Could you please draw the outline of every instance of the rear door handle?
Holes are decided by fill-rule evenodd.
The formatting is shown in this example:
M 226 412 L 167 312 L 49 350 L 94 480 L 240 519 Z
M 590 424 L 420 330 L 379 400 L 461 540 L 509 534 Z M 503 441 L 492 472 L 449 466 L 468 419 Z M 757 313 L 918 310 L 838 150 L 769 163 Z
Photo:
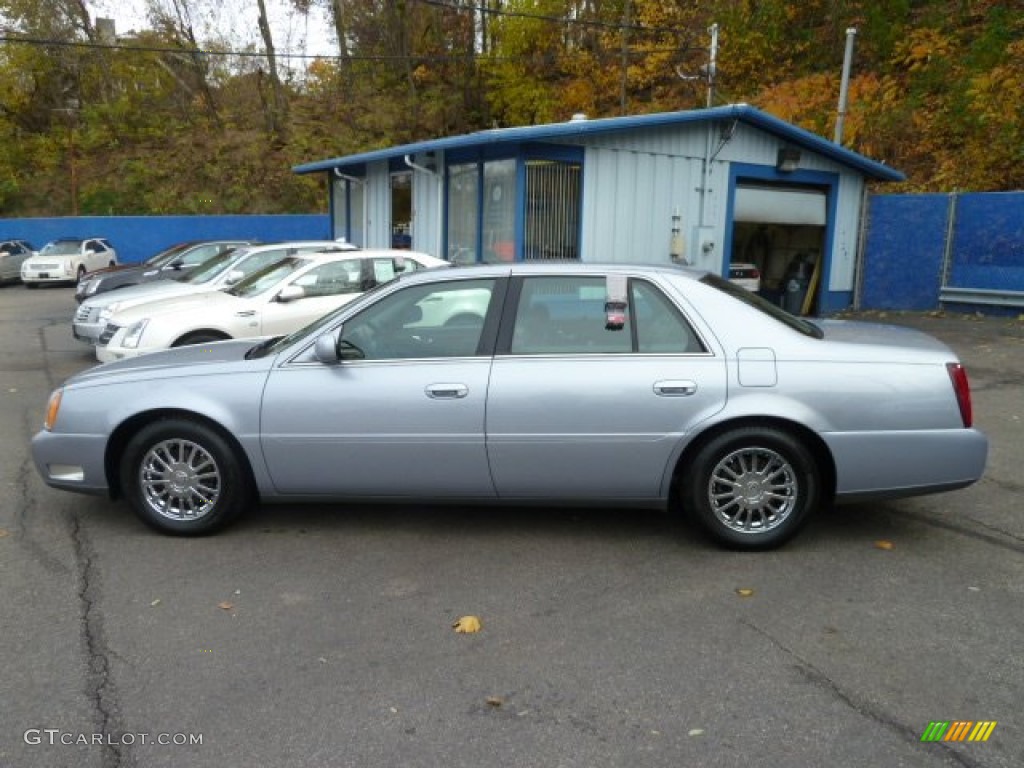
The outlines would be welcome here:
M 426 395 L 432 399 L 459 399 L 464 398 L 468 395 L 469 389 L 467 385 L 455 383 L 440 383 L 428 385 L 425 389 Z
M 678 397 L 689 396 L 695 394 L 697 390 L 697 385 L 694 381 L 688 380 L 662 380 L 654 383 L 653 389 L 656 395 L 667 397 Z

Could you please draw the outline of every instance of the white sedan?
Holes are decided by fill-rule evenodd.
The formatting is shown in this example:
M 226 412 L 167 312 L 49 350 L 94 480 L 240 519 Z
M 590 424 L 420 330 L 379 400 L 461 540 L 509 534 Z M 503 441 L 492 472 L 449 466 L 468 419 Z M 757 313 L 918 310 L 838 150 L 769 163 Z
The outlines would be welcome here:
M 102 362 L 109 362 L 161 349 L 235 338 L 284 335 L 292 332 L 343 305 L 360 294 L 405 272 L 447 265 L 445 261 L 425 254 L 404 250 L 365 250 L 357 252 L 323 252 L 291 256 L 248 277 L 229 289 L 147 303 L 120 311 L 111 317 L 97 347 L 97 358 Z
M 36 288 L 39 284 L 58 283 L 75 283 L 88 272 L 104 268 L 117 266 L 117 254 L 110 242 L 103 238 L 57 238 L 46 245 L 35 255 L 25 260 L 21 266 L 21 279 L 27 288 Z

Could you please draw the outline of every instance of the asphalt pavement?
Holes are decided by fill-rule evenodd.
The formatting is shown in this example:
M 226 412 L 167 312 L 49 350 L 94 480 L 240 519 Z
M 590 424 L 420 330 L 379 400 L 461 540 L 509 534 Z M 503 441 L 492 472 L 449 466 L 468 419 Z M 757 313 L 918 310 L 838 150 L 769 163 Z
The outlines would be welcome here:
M 920 326 L 950 344 L 967 365 L 973 386 L 976 422 L 991 438 L 987 475 L 972 488 L 943 495 L 841 508 L 819 514 L 796 540 L 779 551 L 743 555 L 714 548 L 690 524 L 656 512 L 568 509 L 321 505 L 260 507 L 218 536 L 188 540 L 163 537 L 143 527 L 123 504 L 47 489 L 31 464 L 27 443 L 40 426 L 48 392 L 70 374 L 94 363 L 90 350 L 71 338 L 72 289 L 8 286 L 0 294 L 0 768 L 162 766 L 612 767 L 627 766 L 1019 766 L 1024 764 L 1024 473 L 1024 320 L 876 313 L 865 319 Z M 996 722 L 987 742 L 920 740 L 935 721 Z M 451 625 L 467 614 L 481 619 L 479 633 L 456 633 Z

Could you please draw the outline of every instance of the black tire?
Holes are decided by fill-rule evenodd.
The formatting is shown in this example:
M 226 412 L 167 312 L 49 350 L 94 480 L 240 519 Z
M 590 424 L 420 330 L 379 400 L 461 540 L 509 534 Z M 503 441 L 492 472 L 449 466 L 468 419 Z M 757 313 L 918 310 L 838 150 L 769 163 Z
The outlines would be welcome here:
M 212 342 L 226 340 L 231 337 L 214 331 L 198 331 L 186 335 L 176 340 L 171 346 L 176 347 L 195 345 Z
M 179 419 L 165 419 L 148 424 L 132 437 L 125 447 L 120 464 L 122 490 L 137 516 L 146 524 L 164 533 L 185 536 L 211 533 L 225 525 L 250 505 L 254 494 L 249 475 L 230 444 L 215 431 L 201 424 Z
M 32 282 L 23 283 L 23 285 L 28 289 L 29 289 L 33 290 L 38 288 L 40 284 Z
M 796 534 L 819 504 L 821 489 L 820 471 L 812 455 L 802 443 L 788 432 L 770 427 L 743 427 L 718 435 L 701 447 L 690 464 L 692 468 L 683 485 L 682 502 L 710 536 L 726 547 L 741 550 L 763 550 L 780 546 Z

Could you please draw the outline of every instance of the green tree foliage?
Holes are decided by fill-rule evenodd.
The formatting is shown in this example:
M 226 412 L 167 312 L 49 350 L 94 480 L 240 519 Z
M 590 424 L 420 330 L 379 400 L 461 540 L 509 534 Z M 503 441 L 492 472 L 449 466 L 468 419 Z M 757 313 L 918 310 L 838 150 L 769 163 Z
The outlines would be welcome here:
M 830 139 L 833 132 L 846 27 L 858 29 L 844 145 L 907 172 L 906 191 L 1020 189 L 1024 184 L 1024 17 L 1017 4 L 991 0 L 707 0 L 697 3 L 680 0 L 291 0 L 302 11 L 317 4 L 331 15 L 339 55 L 310 61 L 276 49 L 271 67 L 268 38 L 240 50 L 227 34 L 200 39 L 191 19 L 213 12 L 222 0 L 152 0 L 148 28 L 112 43 L 97 26 L 87 0 L 0 0 L 0 212 L 2 216 L 147 213 L 290 212 L 322 210 L 325 198 L 320 179 L 295 176 L 290 169 L 296 163 L 401 143 L 489 128 L 565 120 L 580 111 L 592 117 L 700 108 L 707 102 L 709 26 L 719 24 L 720 43 L 714 103 L 748 102 Z M 250 5 L 253 20 L 258 16 L 258 0 L 237 0 Z

